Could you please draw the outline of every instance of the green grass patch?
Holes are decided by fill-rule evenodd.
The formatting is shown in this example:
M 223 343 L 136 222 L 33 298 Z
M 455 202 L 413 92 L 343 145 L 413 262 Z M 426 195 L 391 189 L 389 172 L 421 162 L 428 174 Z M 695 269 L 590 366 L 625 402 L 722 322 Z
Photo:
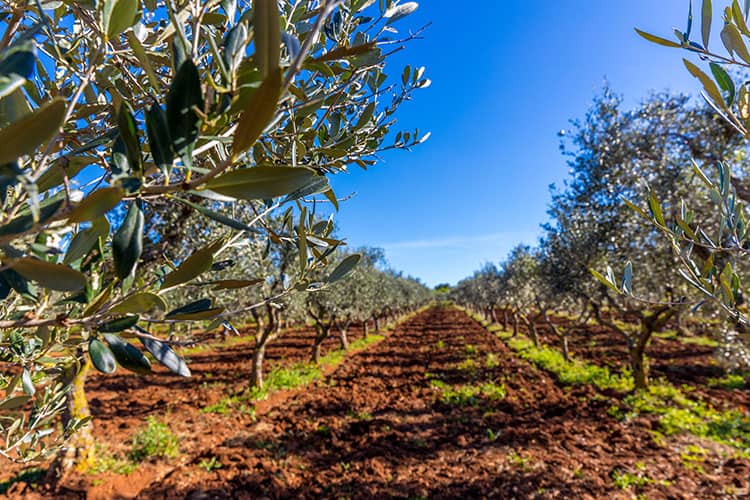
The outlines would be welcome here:
M 654 481 L 642 473 L 633 473 L 615 470 L 612 476 L 613 482 L 616 487 L 622 489 L 641 488 L 650 484 Z
M 138 464 L 127 458 L 113 454 L 106 445 L 97 444 L 95 448 L 94 458 L 92 466 L 86 472 L 90 474 L 98 474 L 108 472 L 112 472 L 117 474 L 126 475 L 130 474 L 137 468 Z
M 654 337 L 666 340 L 674 340 L 684 344 L 687 344 L 715 348 L 720 345 L 717 341 L 705 336 L 694 336 L 680 335 L 676 330 L 667 330 L 654 333 Z
M 573 359 L 566 361 L 562 353 L 554 349 L 543 346 L 537 348 L 530 339 L 523 336 L 517 336 L 508 340 L 506 344 L 522 358 L 532 362 L 537 366 L 555 375 L 563 384 L 574 385 L 591 384 L 602 390 L 611 389 L 623 392 L 633 390 L 633 380 L 628 373 L 614 374 L 606 367 L 602 367 Z
M 738 410 L 721 411 L 711 407 L 702 401 L 693 400 L 685 396 L 681 390 L 664 382 L 652 384 L 648 391 L 640 391 L 627 396 L 622 402 L 629 408 L 625 418 L 641 414 L 654 414 L 659 416 L 659 424 L 662 432 L 667 435 L 672 435 L 685 432 L 739 449 L 742 453 L 750 455 L 750 419 Z
M 720 378 L 710 378 L 707 384 L 711 387 L 720 388 L 730 390 L 745 389 L 747 386 L 747 379 L 749 374 L 735 374 L 730 373 Z
M 504 385 L 487 382 L 480 384 L 468 384 L 457 386 L 452 386 L 438 379 L 432 379 L 430 383 L 432 387 L 438 390 L 440 394 L 440 400 L 446 404 L 458 406 L 477 406 L 481 403 L 482 398 L 494 401 L 498 401 L 506 398 L 506 390 Z
M 281 367 L 275 368 L 266 374 L 264 388 L 252 388 L 240 394 L 223 398 L 215 404 L 204 407 L 201 411 L 207 413 L 225 414 L 237 411 L 251 415 L 255 413 L 252 403 L 261 400 L 267 399 L 271 393 L 281 390 L 287 390 L 296 389 L 310 384 L 322 378 L 323 373 L 321 367 L 326 366 L 334 366 L 340 364 L 349 353 L 359 351 L 386 338 L 380 335 L 370 335 L 366 338 L 363 338 L 351 343 L 349 351 L 339 350 L 333 351 L 322 357 L 318 365 L 311 363 L 301 363 L 288 367 Z
M 707 337 L 699 336 L 684 336 L 677 339 L 684 344 L 688 344 L 713 348 L 716 348 L 720 345 L 717 341 Z
M 179 453 L 179 441 L 177 437 L 165 423 L 161 422 L 154 417 L 148 417 L 144 426 L 136 432 L 132 439 L 132 447 L 129 458 L 135 462 L 140 462 L 148 459 L 159 458 L 175 458 Z
M 653 414 L 659 417 L 660 432 L 668 436 L 683 433 L 687 433 L 736 448 L 743 454 L 750 454 L 750 419 L 738 410 L 721 411 L 709 406 L 705 402 L 694 400 L 686 396 L 684 391 L 663 380 L 653 382 L 647 391 L 632 392 L 634 387 L 632 378 L 626 370 L 621 374 L 612 373 L 607 367 L 601 367 L 574 359 L 567 362 L 559 351 L 545 346 L 537 348 L 529 338 L 520 335 L 506 340 L 507 345 L 522 358 L 532 362 L 538 367 L 556 376 L 563 384 L 572 385 L 590 384 L 601 390 L 610 389 L 629 394 L 622 399 L 622 405 L 610 407 L 609 415 L 621 419 L 630 419 L 641 414 Z M 740 382 L 735 378 L 730 378 L 723 381 L 732 384 Z

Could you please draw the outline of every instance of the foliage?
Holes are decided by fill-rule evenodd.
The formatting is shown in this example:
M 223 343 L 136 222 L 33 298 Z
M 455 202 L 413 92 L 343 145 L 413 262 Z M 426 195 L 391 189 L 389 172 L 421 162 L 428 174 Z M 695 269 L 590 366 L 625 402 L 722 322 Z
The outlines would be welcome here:
M 323 288 L 328 282 L 314 284 L 310 277 L 320 266 L 326 266 L 342 242 L 330 236 L 332 224 L 320 224 L 314 208 L 322 203 L 340 206 L 327 178 L 355 166 L 368 169 L 385 149 L 409 149 L 427 138 L 418 131 L 394 131 L 396 111 L 415 91 L 430 85 L 423 68 L 407 67 L 393 80 L 385 72 L 394 40 L 403 44 L 418 37 L 418 32 L 393 40 L 402 19 L 418 5 L 356 0 L 253 1 L 105 0 L 98 2 L 10 2 L 3 7 L 5 33 L 0 41 L 0 350 L 0 359 L 18 369 L 0 378 L 3 441 L 0 450 L 8 459 L 27 460 L 55 451 L 47 446 L 76 432 L 87 421 L 68 421 L 61 435 L 50 425 L 65 407 L 66 390 L 87 356 L 106 373 L 120 366 L 140 373 L 151 369 L 135 342 L 136 338 L 154 358 L 181 376 L 190 371 L 159 333 L 161 325 L 213 320 L 220 323 L 247 313 L 259 303 L 237 305 L 225 293 L 267 281 L 280 283 L 272 296 L 260 294 L 260 304 L 281 303 L 293 294 Z M 280 247 L 295 248 L 297 272 L 286 275 L 258 264 L 234 271 L 228 254 L 250 246 L 278 256 Z

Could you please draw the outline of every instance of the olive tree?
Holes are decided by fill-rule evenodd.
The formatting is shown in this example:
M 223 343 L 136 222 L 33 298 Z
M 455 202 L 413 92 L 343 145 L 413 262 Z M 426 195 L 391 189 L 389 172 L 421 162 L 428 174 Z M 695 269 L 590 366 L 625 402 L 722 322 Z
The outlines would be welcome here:
M 90 418 L 83 394 L 84 377 L 90 365 L 110 374 L 118 365 L 141 374 L 151 371 L 149 359 L 130 342 L 137 338 L 154 357 L 179 375 L 189 375 L 188 368 L 156 330 L 156 325 L 224 318 L 231 312 L 221 302 L 221 295 L 193 297 L 189 302 L 172 303 L 169 293 L 202 279 L 227 250 L 248 234 L 263 234 L 272 245 L 295 245 L 301 258 L 293 283 L 285 283 L 283 294 L 310 289 L 308 274 L 323 265 L 338 243 L 327 242 L 305 209 L 319 195 L 339 205 L 326 177 L 353 166 L 370 167 L 382 150 L 409 148 L 424 139 L 417 131 L 391 134 L 398 108 L 417 89 L 429 85 L 423 69 L 407 67 L 395 81 L 384 72 L 388 57 L 417 35 L 393 39 L 399 23 L 417 4 L 361 0 L 221 0 L 106 0 L 80 1 L 5 2 L 1 8 L 6 21 L 0 43 L 0 319 L 0 358 L 12 368 L 0 377 L 5 396 L 0 402 L 1 453 L 12 460 L 27 460 L 49 454 L 54 440 L 80 436 L 83 441 L 68 441 L 67 455 L 85 465 L 91 446 L 83 426 Z M 172 252 L 175 237 L 191 229 L 173 223 L 188 212 L 221 224 L 221 232 L 200 232 L 201 241 Z M 298 203 L 287 229 L 277 232 L 263 223 L 270 215 L 292 201 Z M 242 278 L 231 276 L 212 284 L 215 288 L 240 287 Z M 256 215 L 246 224 L 231 217 L 236 206 Z M 55 434 L 55 418 L 64 412 L 64 433 Z
M 746 256 L 749 245 L 745 203 L 750 201 L 745 150 L 735 155 L 719 158 L 688 158 L 682 164 L 682 168 L 696 178 L 698 186 L 694 188 L 694 197 L 673 203 L 658 186 L 651 186 L 646 210 L 634 205 L 633 210 L 665 237 L 664 241 L 671 247 L 677 272 L 697 295 L 691 302 L 694 311 L 714 307 L 722 311 L 725 321 L 725 356 L 748 366 L 748 344 L 742 338 L 749 326 L 744 305 L 745 287 L 742 278 L 749 272 Z M 675 40 L 636 30 L 644 38 L 659 45 L 685 50 L 701 60 L 697 64 L 687 58 L 683 60 L 686 70 L 699 81 L 703 89 L 702 96 L 720 120 L 733 130 L 745 148 L 750 137 L 750 89 L 747 82 L 741 83 L 742 76 L 733 76 L 733 68 L 740 75 L 750 67 L 748 16 L 750 4 L 733 1 L 723 10 L 723 26 L 719 37 L 723 50 L 711 39 L 714 13 L 712 2 L 703 0 L 700 12 L 700 30 L 694 29 L 693 14 L 691 7 L 685 31 L 675 30 Z M 615 280 L 614 273 L 600 279 L 622 295 L 641 297 L 642 289 L 630 286 L 630 272 L 628 269 L 621 283 Z
M 552 220 L 546 227 L 555 251 L 563 253 L 559 264 L 573 264 L 566 275 L 591 307 L 597 321 L 623 338 L 627 345 L 636 388 L 645 388 L 648 382 L 648 368 L 644 354 L 653 334 L 681 314 L 689 290 L 671 271 L 677 263 L 668 244 L 658 237 L 656 231 L 645 229 L 629 206 L 649 198 L 649 184 L 664 193 L 674 210 L 679 206 L 679 200 L 693 195 L 692 178 L 686 175 L 683 165 L 693 157 L 705 161 L 721 160 L 733 155 L 739 147 L 738 135 L 705 106 L 690 104 L 687 97 L 664 94 L 653 95 L 633 110 L 622 110 L 621 99 L 607 90 L 596 101 L 584 120 L 576 123 L 565 150 L 570 154 L 571 177 L 563 191 L 554 192 L 550 212 Z M 625 259 L 637 256 L 640 272 L 630 285 L 646 291 L 640 300 L 614 293 L 608 287 L 587 285 L 583 269 L 601 269 L 609 259 L 618 258 Z M 636 320 L 634 327 L 623 320 Z

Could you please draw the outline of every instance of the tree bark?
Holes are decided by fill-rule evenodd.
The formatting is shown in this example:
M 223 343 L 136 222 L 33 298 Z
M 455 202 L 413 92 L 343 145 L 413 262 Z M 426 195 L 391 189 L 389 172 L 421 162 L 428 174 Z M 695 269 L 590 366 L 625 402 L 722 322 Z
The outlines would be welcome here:
M 346 328 L 339 329 L 339 337 L 340 345 L 341 349 L 346 350 L 348 350 L 350 346 L 348 338 L 348 328 L 344 327 Z
M 263 364 L 266 346 L 264 345 L 257 345 L 253 352 L 251 376 L 251 387 L 255 387 L 259 389 L 262 389 L 264 385 Z
M 92 426 L 90 421 L 72 434 L 60 451 L 48 471 L 48 479 L 54 483 L 69 471 L 73 470 L 83 473 L 87 472 L 95 463 L 95 443 L 91 434 Z M 80 369 L 77 373 L 72 373 L 67 381 L 69 384 L 66 396 L 66 407 L 62 416 L 62 422 L 65 429 L 72 421 L 90 417 L 90 410 L 85 391 L 85 380 L 91 366 L 90 357 L 80 349 L 77 356 L 81 360 Z

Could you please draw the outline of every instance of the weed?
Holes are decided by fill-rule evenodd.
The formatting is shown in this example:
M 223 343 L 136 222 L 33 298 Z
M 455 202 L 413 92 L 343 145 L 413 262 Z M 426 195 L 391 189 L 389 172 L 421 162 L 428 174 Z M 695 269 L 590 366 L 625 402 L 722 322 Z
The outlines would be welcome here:
M 688 445 L 680 454 L 682 463 L 685 468 L 695 470 L 701 473 L 705 473 L 705 469 L 702 467 L 709 452 L 705 449 L 699 446 L 693 445 Z
M 515 451 L 510 451 L 507 456 L 509 463 L 515 467 L 518 468 L 524 472 L 529 472 L 533 469 L 530 464 L 530 458 L 524 456 L 520 454 Z
M 437 349 L 443 349 L 445 346 L 445 344 L 443 340 L 439 340 L 436 344 Z
M 633 414 L 648 413 L 658 415 L 660 428 L 666 435 L 670 435 L 685 432 L 744 450 L 750 449 L 750 419 L 737 410 L 719 411 L 701 401 L 692 400 L 687 397 L 677 388 L 666 383 L 658 383 L 651 386 L 648 391 L 640 391 L 626 397 L 623 402 L 631 407 Z
M 208 472 L 211 472 L 218 469 L 222 468 L 223 464 L 218 460 L 216 456 L 213 456 L 209 459 L 203 459 L 199 462 L 198 466 L 204 469 Z
M 493 431 L 490 427 L 486 429 L 487 438 L 492 442 L 496 441 L 500 436 L 501 432 L 502 431 L 496 431 L 498 432 Z
M 707 337 L 696 336 L 694 337 L 680 337 L 679 341 L 683 343 L 713 348 L 716 348 L 720 345 L 717 341 Z
M 468 358 L 463 361 L 457 365 L 457 369 L 462 371 L 466 371 L 472 373 L 476 372 L 477 368 L 477 363 L 472 358 Z
M 480 385 L 472 385 L 468 384 L 455 387 L 449 385 L 439 380 L 431 380 L 431 386 L 440 392 L 440 400 L 446 404 L 460 406 L 477 406 L 480 402 L 480 395 L 491 400 L 500 400 L 504 398 L 506 394 L 504 385 L 499 385 L 489 382 L 484 383 Z
M 465 353 L 469 356 L 475 355 L 477 353 L 477 349 L 474 345 L 470 344 L 466 344 L 465 347 Z
M 94 462 L 91 467 L 87 472 L 91 474 L 97 474 L 107 472 L 111 472 L 123 475 L 129 475 L 137 468 L 138 464 L 120 456 L 113 454 L 105 445 L 97 444 L 95 448 L 94 458 Z
M 721 388 L 731 390 L 743 389 L 747 387 L 746 378 L 746 374 L 728 374 L 720 378 L 710 378 L 707 384 L 711 387 Z
M 153 417 L 148 417 L 145 425 L 132 437 L 132 448 L 130 454 L 130 459 L 135 462 L 140 462 L 147 459 L 158 458 L 174 458 L 179 452 L 179 443 L 177 437 L 165 423 L 159 421 Z
M 641 474 L 635 474 L 628 472 L 622 472 L 618 470 L 615 470 L 612 476 L 613 481 L 615 486 L 621 489 L 628 489 L 632 487 L 639 488 L 643 487 L 653 482 L 648 476 Z
M 498 357 L 495 353 L 487 353 L 485 358 L 485 362 L 484 364 L 487 369 L 493 369 L 498 367 L 499 366 L 499 362 Z

